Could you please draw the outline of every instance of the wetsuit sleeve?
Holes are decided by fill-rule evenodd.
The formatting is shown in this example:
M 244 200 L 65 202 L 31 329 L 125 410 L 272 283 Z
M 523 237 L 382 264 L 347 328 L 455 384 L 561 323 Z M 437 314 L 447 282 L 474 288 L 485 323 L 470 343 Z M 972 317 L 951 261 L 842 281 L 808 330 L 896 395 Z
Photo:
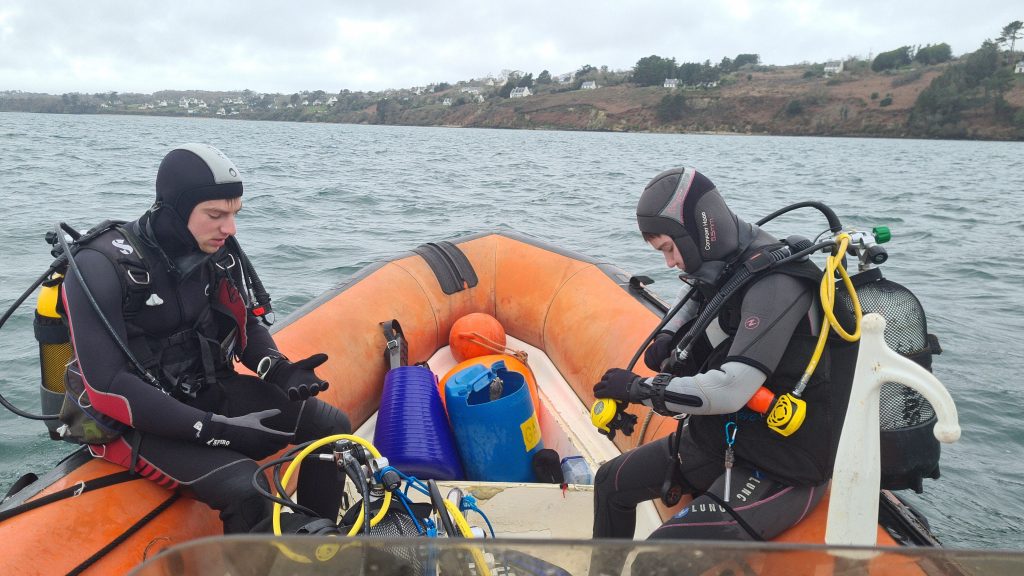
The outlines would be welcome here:
M 193 425 L 204 417 L 204 412 L 181 403 L 144 381 L 131 370 L 129 361 L 87 299 L 77 275 L 69 271 L 64 287 L 65 307 L 68 313 L 72 340 L 91 404 L 97 410 L 119 421 L 142 431 L 185 440 L 195 439 Z M 123 342 L 127 342 L 122 300 L 121 271 L 103 255 L 93 250 L 83 249 L 76 257 L 76 262 L 91 292 L 103 313 Z
M 726 362 L 720 369 L 712 370 L 692 376 L 673 378 L 666 386 L 666 391 L 685 397 L 690 401 L 687 405 L 678 404 L 666 399 L 665 405 L 667 409 L 678 414 L 730 414 L 742 408 L 749 400 L 766 379 L 766 375 L 756 368 L 737 362 Z M 645 400 L 643 404 L 653 407 L 651 400 Z
M 776 369 L 800 321 L 810 322 L 808 314 L 813 298 L 809 286 L 796 278 L 783 274 L 772 274 L 758 281 L 748 290 L 741 305 L 741 316 L 735 337 L 725 362 L 741 362 L 756 367 L 768 376 Z
M 666 408 L 678 413 L 701 414 L 728 414 L 741 409 L 777 366 L 799 322 L 808 320 L 808 312 L 813 299 L 808 286 L 789 275 L 775 274 L 760 280 L 748 290 L 741 305 L 741 320 L 727 358 L 721 367 L 691 376 L 670 379 L 665 390 L 679 395 L 689 402 L 685 405 L 666 401 Z M 649 399 L 643 403 L 651 406 Z
M 664 326 L 663 330 L 669 332 L 676 333 L 678 330 L 696 317 L 699 310 L 699 306 L 696 298 L 691 298 L 675 316 Z M 676 303 L 685 298 L 692 288 L 688 285 L 684 284 L 680 290 L 677 297 Z

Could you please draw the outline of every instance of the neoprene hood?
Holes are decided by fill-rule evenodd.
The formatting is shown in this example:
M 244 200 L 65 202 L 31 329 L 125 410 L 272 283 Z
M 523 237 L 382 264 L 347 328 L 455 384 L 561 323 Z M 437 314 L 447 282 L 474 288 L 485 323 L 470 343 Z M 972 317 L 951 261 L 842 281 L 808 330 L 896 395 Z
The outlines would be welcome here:
M 637 206 L 637 221 L 641 233 L 665 234 L 672 238 L 683 258 L 686 274 L 693 274 L 707 261 L 724 261 L 736 256 L 749 242 L 751 235 L 750 225 L 743 222 L 732 213 L 715 186 L 709 179 L 692 167 L 684 167 L 664 171 L 651 180 L 644 189 Z
M 178 147 L 168 153 L 163 159 L 158 170 L 156 181 L 156 200 L 152 210 L 152 227 L 158 241 L 168 255 L 175 257 L 200 250 L 188 228 L 188 221 L 194 207 L 203 201 L 236 198 L 243 196 L 243 187 L 239 171 L 232 161 L 216 148 L 207 144 L 189 143 Z

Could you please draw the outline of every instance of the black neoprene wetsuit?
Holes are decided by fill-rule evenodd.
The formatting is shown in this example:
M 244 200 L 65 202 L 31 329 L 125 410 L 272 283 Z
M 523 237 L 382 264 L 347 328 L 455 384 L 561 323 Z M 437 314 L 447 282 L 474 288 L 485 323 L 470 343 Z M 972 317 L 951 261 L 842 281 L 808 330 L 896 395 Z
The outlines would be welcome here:
M 638 503 L 660 497 L 666 474 L 672 474 L 673 483 L 696 498 L 651 534 L 650 538 L 720 539 L 747 540 L 772 538 L 802 519 L 821 498 L 831 470 L 807 482 L 793 482 L 788 470 L 773 467 L 774 457 L 789 449 L 804 454 L 804 436 L 784 438 L 768 430 L 762 416 L 746 408 L 732 414 L 693 416 L 683 429 L 677 453 L 673 451 L 674 434 L 625 453 L 601 466 L 595 478 L 594 537 L 633 538 Z M 774 382 L 776 368 L 784 363 L 805 363 L 809 358 L 803 347 L 791 345 L 798 334 L 816 334 L 821 322 L 812 313 L 811 285 L 803 280 L 783 274 L 772 274 L 754 282 L 746 291 L 738 308 L 740 322 L 723 320 L 726 340 L 710 343 L 714 353 L 704 346 L 705 358 L 699 358 L 700 371 L 718 368 L 725 360 L 754 366 L 768 375 L 766 386 L 784 386 Z M 724 422 L 733 422 L 738 430 L 735 438 L 736 464 L 732 471 L 729 499 L 732 514 L 718 502 L 725 497 Z M 776 435 L 780 440 L 768 450 L 754 439 Z M 697 423 L 714 438 L 694 434 Z M 755 450 L 745 450 L 745 444 L 756 446 Z M 828 448 L 834 457 L 835 443 Z M 828 460 L 828 453 L 817 456 Z M 823 411 L 819 405 L 809 409 Z
M 297 443 L 351 430 L 349 420 L 341 411 L 317 399 L 293 402 L 277 386 L 255 377 L 237 374 L 229 361 L 219 365 L 215 383 L 207 383 L 193 396 L 172 393 L 145 382 L 138 374 L 87 299 L 77 276 L 70 273 L 64 284 L 64 304 L 67 311 L 73 343 L 90 405 L 98 412 L 132 428 L 109 444 L 89 446 L 93 454 L 128 467 L 132 461 L 132 444 L 138 444 L 136 471 L 168 488 L 186 486 L 200 500 L 220 511 L 226 532 L 246 532 L 267 515 L 269 502 L 260 497 L 251 483 L 258 464 L 248 456 L 265 457 L 276 451 L 274 446 L 264 454 L 245 455 L 227 448 L 207 446 L 198 442 L 196 424 L 209 412 L 229 417 L 275 408 L 281 413 L 262 422 L 269 428 L 293 433 Z M 215 278 L 214 257 L 183 280 L 152 252 L 146 256 L 151 296 L 126 322 L 123 295 L 123 268 L 111 260 L 108 244 L 124 237 L 113 230 L 81 249 L 74 258 L 81 274 L 104 315 L 124 342 L 132 340 L 140 330 L 155 345 L 176 341 L 174 335 L 188 333 L 211 301 Z M 342 487 L 331 464 L 308 459 L 298 482 L 304 505 L 332 519 L 336 517 Z M 249 312 L 244 325 L 247 342 L 239 360 L 247 367 L 254 370 L 262 357 L 278 351 L 268 330 Z

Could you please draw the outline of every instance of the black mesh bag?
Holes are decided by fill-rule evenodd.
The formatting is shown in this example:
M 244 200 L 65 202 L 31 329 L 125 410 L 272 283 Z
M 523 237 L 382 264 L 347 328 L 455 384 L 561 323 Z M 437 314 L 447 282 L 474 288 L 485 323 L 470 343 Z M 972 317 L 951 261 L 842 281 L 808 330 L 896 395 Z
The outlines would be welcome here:
M 912 489 L 919 494 L 923 491 L 922 478 L 939 479 L 940 444 L 932 432 L 937 420 L 934 409 L 926 399 L 911 388 L 896 383 L 888 382 L 882 385 L 880 393 L 880 440 L 881 488 L 891 490 Z M 877 268 L 856 275 L 852 278 L 863 314 L 877 313 L 886 318 L 885 341 L 891 349 L 931 371 L 932 355 L 942 353 L 937 338 L 927 332 L 926 316 L 920 302 L 912 292 L 900 284 L 885 279 Z M 852 314 L 853 304 L 845 290 L 837 290 L 837 303 Z

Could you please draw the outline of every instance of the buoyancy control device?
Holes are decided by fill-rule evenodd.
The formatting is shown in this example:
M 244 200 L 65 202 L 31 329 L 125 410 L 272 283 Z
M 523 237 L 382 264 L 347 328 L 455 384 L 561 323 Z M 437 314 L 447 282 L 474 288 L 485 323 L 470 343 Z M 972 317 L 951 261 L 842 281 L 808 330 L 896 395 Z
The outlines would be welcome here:
M 46 236 L 54 261 L 10 307 L 0 318 L 0 328 L 38 287 L 39 291 L 33 322 L 34 334 L 39 346 L 40 372 L 40 388 L 42 415 L 29 413 L 16 407 L 0 394 L 0 404 L 17 415 L 45 422 L 51 438 L 79 442 L 89 438 L 107 438 L 104 434 L 97 435 L 105 426 L 96 427 L 92 417 L 82 418 L 81 410 L 74 410 L 67 391 L 74 355 L 69 329 L 61 297 L 62 284 L 67 274 L 74 273 L 75 265 L 69 257 L 100 235 L 114 228 L 122 232 L 127 242 L 134 246 L 141 242 L 128 230 L 124 221 L 108 220 L 93 227 L 83 234 L 63 222 L 57 224 Z M 273 313 L 270 300 L 250 261 L 232 237 L 231 252 L 236 254 L 242 269 L 241 276 L 250 306 L 249 312 L 261 318 L 266 325 L 273 323 L 267 318 Z M 108 323 L 107 327 L 128 359 L 143 379 L 156 387 L 161 384 L 140 362 Z M 139 277 L 148 275 L 145 264 L 139 259 L 126 259 L 121 264 L 127 274 Z M 81 424 L 86 427 L 86 435 L 64 433 L 68 426 L 74 428 Z M 131 293 L 126 296 L 127 307 L 143 303 Z M 107 430 L 114 436 L 117 430 Z M 92 299 L 86 285 L 87 296 Z

